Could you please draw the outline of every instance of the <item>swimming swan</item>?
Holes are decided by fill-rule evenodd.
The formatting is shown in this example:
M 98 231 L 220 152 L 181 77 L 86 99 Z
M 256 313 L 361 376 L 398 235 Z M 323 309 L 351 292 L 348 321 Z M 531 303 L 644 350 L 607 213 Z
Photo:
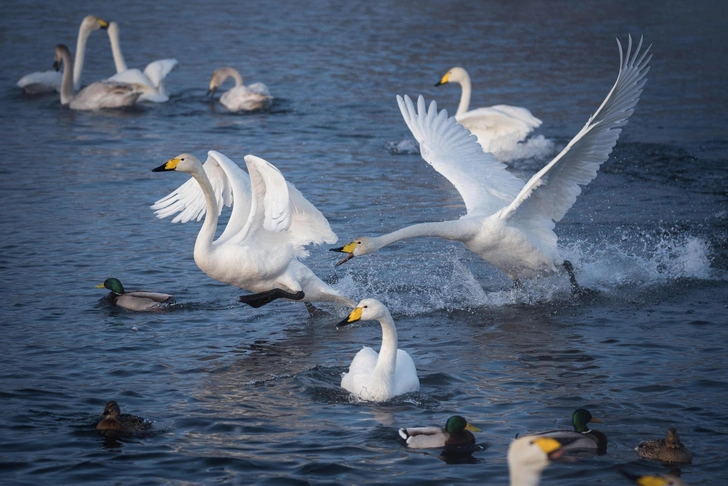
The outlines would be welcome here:
M 60 98 L 62 105 L 67 105 L 74 110 L 93 110 L 107 108 L 118 108 L 133 105 L 142 93 L 131 85 L 105 80 L 92 83 L 75 95 L 72 83 L 71 73 L 68 68 L 71 64 L 71 55 L 67 47 L 62 44 L 58 44 L 55 49 L 54 69 L 59 70 L 62 62 L 64 66 Z
M 269 108 L 272 98 L 266 85 L 260 82 L 245 86 L 241 75 L 238 71 L 231 67 L 223 67 L 215 70 L 212 75 L 209 85 L 208 96 L 213 96 L 218 88 L 231 76 L 235 81 L 235 86 L 224 93 L 220 98 L 220 102 L 231 112 L 244 111 L 249 111 Z
M 498 160 L 507 160 L 511 158 L 511 154 L 517 146 L 521 142 L 536 128 L 542 124 L 541 120 L 533 116 L 531 112 L 525 108 L 507 105 L 497 105 L 469 110 L 471 91 L 471 82 L 467 71 L 461 67 L 452 67 L 435 86 L 439 86 L 449 83 L 458 83 L 462 87 L 460 102 L 455 116 L 456 120 L 477 137 L 479 143 L 485 152 L 493 153 Z
M 472 432 L 480 432 L 480 429 L 468 423 L 466 419 L 461 416 L 451 416 L 448 419 L 444 428 L 440 427 L 420 427 L 400 428 L 398 432 L 400 436 L 405 440 L 408 447 L 413 448 L 447 448 L 467 446 L 474 446 L 476 442 Z
M 563 447 L 565 451 L 574 452 L 578 452 L 582 455 L 587 454 L 606 454 L 608 441 L 607 436 L 601 431 L 590 429 L 586 424 L 590 422 L 597 423 L 603 422 L 594 416 L 586 409 L 577 409 L 572 415 L 572 420 L 573 430 L 556 430 L 539 433 L 534 435 L 546 437 L 551 437 L 563 441 L 569 441 L 569 443 Z
M 79 90 L 85 55 L 85 50 L 88 37 L 93 31 L 107 28 L 109 24 L 105 21 L 97 17 L 89 15 L 84 18 L 80 26 L 77 39 L 76 52 L 76 57 L 73 69 L 73 86 L 75 90 Z M 45 93 L 55 91 L 61 92 L 62 80 L 62 74 L 54 70 L 53 71 L 37 72 L 29 74 L 21 78 L 17 83 L 26 93 L 33 94 Z
M 151 207 L 159 219 L 178 213 L 172 222 L 186 222 L 206 215 L 194 247 L 194 259 L 199 268 L 213 279 L 239 287 L 255 294 L 240 297 L 241 301 L 257 308 L 279 298 L 310 302 L 331 302 L 354 307 L 354 303 L 318 278 L 300 259 L 308 256 L 305 245 L 335 242 L 337 238 L 325 217 L 296 189 L 286 181 L 278 169 L 261 158 L 251 155 L 245 157 L 248 174 L 220 152 L 210 151 L 204 167 L 194 155 L 182 154 L 152 170 L 185 172 L 194 177 Z M 232 205 L 233 209 L 224 232 L 214 241 L 219 216 L 223 205 Z
M 168 294 L 142 291 L 138 291 L 126 292 L 123 286 L 119 280 L 115 278 L 109 278 L 94 288 L 105 288 L 111 291 L 107 297 L 111 304 L 130 310 L 141 311 L 157 310 L 163 308 L 165 303 L 171 303 L 172 295 Z
M 138 69 L 128 69 L 120 46 L 119 33 L 119 28 L 116 22 L 111 21 L 108 27 L 108 34 L 117 73 L 109 78 L 109 80 L 135 85 L 142 94 L 138 101 L 148 101 L 160 103 L 168 101 L 169 98 L 165 91 L 163 81 L 169 73 L 178 63 L 176 59 L 165 59 L 154 61 L 147 65 L 143 73 Z
M 511 486 L 539 486 L 542 471 L 554 460 L 559 458 L 563 453 L 562 443 L 553 438 L 527 435 L 515 440 L 509 446 L 507 457 L 509 467 L 510 481 Z
M 356 256 L 368 254 L 397 241 L 422 236 L 434 236 L 460 241 L 469 249 L 505 273 L 517 284 L 521 280 L 556 273 L 562 265 L 569 274 L 573 291 L 579 291 L 571 264 L 559 255 L 554 226 L 574 203 L 581 190 L 579 186 L 589 183 L 596 175 L 599 167 L 607 158 L 638 101 L 646 80 L 649 47 L 640 57 L 641 40 L 633 56 L 631 36 L 626 54 L 623 59 L 621 43 L 617 40 L 620 50 L 620 71 L 613 87 L 600 107 L 581 130 L 555 158 L 525 183 L 507 171 L 505 165 L 483 151 L 469 132 L 444 110 L 438 114 L 435 101 L 426 111 L 424 99 L 420 96 L 416 110 L 409 97 L 397 97 L 400 109 L 408 126 L 419 143 L 422 157 L 453 184 L 463 199 L 468 213 L 458 220 L 416 224 L 379 237 L 358 238 L 343 247 L 331 250 L 349 254 L 337 266 Z
M 376 401 L 386 401 L 396 396 L 411 392 L 417 392 L 420 386 L 414 362 L 407 352 L 398 348 L 398 340 L 396 327 L 389 311 L 381 302 L 375 299 L 363 299 L 351 312 L 348 317 L 337 324 L 337 329 L 359 320 L 378 320 L 382 329 L 382 343 L 379 354 L 369 347 L 362 348 L 356 355 L 350 365 L 348 373 L 343 375 L 341 383 L 342 387 L 363 400 Z

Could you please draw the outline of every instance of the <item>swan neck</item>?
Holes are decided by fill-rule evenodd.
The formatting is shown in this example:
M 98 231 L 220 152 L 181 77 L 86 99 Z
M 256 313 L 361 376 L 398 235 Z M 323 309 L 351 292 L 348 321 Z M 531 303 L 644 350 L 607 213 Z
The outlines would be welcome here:
M 108 30 L 108 34 L 111 46 L 116 72 L 120 73 L 128 70 L 120 45 L 120 43 L 118 27 L 109 26 Z
M 396 328 L 392 317 L 387 310 L 386 313 L 379 321 L 382 329 L 382 343 L 374 373 L 390 376 L 394 373 L 396 366 L 396 362 L 398 343 L 398 338 Z
M 535 473 L 531 471 L 527 470 L 522 467 L 510 467 L 510 486 L 539 486 L 540 480 L 540 474 Z
M 74 89 L 71 68 L 72 62 L 70 53 L 65 48 L 61 53 L 63 65 L 63 70 L 61 86 L 61 104 L 66 105 L 70 103 L 74 97 Z
M 85 57 L 85 51 L 87 40 L 92 31 L 85 27 L 87 26 L 83 22 L 79 29 L 77 40 L 75 55 L 75 61 L 73 65 L 73 89 L 78 90 L 80 86 L 81 78 Z
M 191 174 L 201 186 L 206 202 L 206 213 L 204 222 L 197 237 L 194 249 L 195 257 L 200 252 L 208 253 L 212 249 L 213 242 L 217 227 L 219 212 L 217 201 L 214 195 L 214 190 L 208 178 L 201 165 L 193 170 Z
M 461 92 L 461 96 L 457 111 L 456 116 L 463 114 L 467 112 L 469 108 L 470 99 L 471 95 L 471 82 L 468 74 L 464 73 L 461 80 L 459 82 L 462 88 Z
M 456 221 L 436 222 L 415 224 L 381 236 L 372 238 L 374 248 L 371 251 L 375 251 L 383 247 L 398 241 L 411 238 L 427 236 L 435 236 L 453 240 L 461 240 L 467 236 L 463 231 L 462 225 L 456 225 L 463 220 Z
M 226 73 L 226 74 L 234 79 L 235 83 L 235 87 L 239 87 L 243 86 L 243 77 L 237 70 L 230 68 L 229 69 Z

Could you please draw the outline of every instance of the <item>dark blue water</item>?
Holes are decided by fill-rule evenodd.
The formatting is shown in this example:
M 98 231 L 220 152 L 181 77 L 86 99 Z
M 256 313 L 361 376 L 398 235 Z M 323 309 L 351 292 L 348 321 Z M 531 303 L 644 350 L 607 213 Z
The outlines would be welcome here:
M 674 425 L 695 459 L 681 471 L 689 484 L 724 484 L 728 478 L 728 285 L 728 169 L 725 14 L 718 2 L 423 2 L 228 4 L 179 3 L 164 0 L 100 7 L 95 2 L 6 4 L 0 22 L 0 130 L 4 155 L 0 162 L 0 313 L 0 473 L 7 484 L 59 484 L 232 483 L 236 484 L 507 483 L 506 448 L 514 435 L 567 426 L 573 409 L 585 407 L 605 422 L 598 427 L 611 439 L 607 455 L 569 464 L 554 464 L 545 471 L 543 484 L 626 484 L 617 469 L 625 464 L 638 471 L 667 471 L 662 466 L 640 461 L 632 449 L 640 440 L 659 437 Z M 213 148 L 240 162 L 250 152 L 273 162 L 328 218 L 343 244 L 355 236 L 380 234 L 412 223 L 458 218 L 465 210 L 455 189 L 416 154 L 393 155 L 387 147 L 412 140 L 395 102 L 395 94 L 423 95 L 454 111 L 460 94 L 456 86 L 432 87 L 450 66 L 464 65 L 473 77 L 473 107 L 504 103 L 527 107 L 544 122 L 538 132 L 562 148 L 581 127 L 615 82 L 619 59 L 615 37 L 625 41 L 628 32 L 653 44 L 654 59 L 643 96 L 611 157 L 557 228 L 564 256 L 573 261 L 582 284 L 600 291 L 595 299 L 572 301 L 564 277 L 532 281 L 516 292 L 504 276 L 458 244 L 426 238 L 397 244 L 338 268 L 327 248 L 313 248 L 306 264 L 354 300 L 374 296 L 388 305 L 397 323 L 401 347 L 413 355 L 422 385 L 420 392 L 382 404 L 357 403 L 339 388 L 340 376 L 362 345 L 378 346 L 380 327 L 370 322 L 336 332 L 343 310 L 330 307 L 331 317 L 310 319 L 301 304 L 280 302 L 256 310 L 237 303 L 241 291 L 208 278 L 195 265 L 191 254 L 199 224 L 176 225 L 155 218 L 148 206 L 186 180 L 185 174 L 152 174 L 151 169 L 183 151 L 203 157 Z M 62 108 L 56 96 L 26 97 L 13 84 L 25 73 L 51 68 L 55 43 L 74 45 L 79 22 L 88 13 L 119 22 L 127 64 L 141 68 L 154 59 L 176 57 L 180 66 L 166 78 L 171 101 L 120 112 L 83 113 Z M 409 451 L 397 440 L 397 427 L 440 424 L 457 412 L 482 429 L 473 464 L 446 464 L 435 451 Z M 236 116 L 204 97 L 211 72 L 224 64 L 239 68 L 247 82 L 265 82 L 276 99 L 270 112 Z M 163 313 L 133 313 L 107 307 L 95 285 L 113 275 L 130 287 L 173 293 L 179 305 Z M 98 435 L 93 427 L 107 400 L 115 399 L 124 411 L 154 419 L 154 435 L 116 441 Z M 89 41 L 84 79 L 88 83 L 114 73 L 106 33 L 94 32 Z M 542 159 L 517 161 L 514 169 L 528 176 L 546 162 Z

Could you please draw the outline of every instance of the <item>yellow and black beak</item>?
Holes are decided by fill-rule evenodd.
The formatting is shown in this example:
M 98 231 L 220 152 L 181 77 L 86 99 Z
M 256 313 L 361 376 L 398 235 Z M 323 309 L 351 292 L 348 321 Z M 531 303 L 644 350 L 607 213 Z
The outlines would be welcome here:
M 151 170 L 154 172 L 170 171 L 174 171 L 181 160 L 178 158 L 174 158 L 169 160 L 164 164 L 160 166 L 153 169 Z
M 360 243 L 354 241 L 342 247 L 336 248 L 331 248 L 330 251 L 339 252 L 348 254 L 346 257 L 336 263 L 335 267 L 340 265 L 355 257 L 354 252 L 355 247 Z
M 357 307 L 351 311 L 347 318 L 336 324 L 336 329 L 340 328 L 347 325 L 360 320 L 362 315 L 363 309 L 362 307 Z
M 97 19 L 99 24 L 100 28 L 105 30 L 108 29 L 109 25 L 109 23 L 101 19 Z
M 540 437 L 535 439 L 533 443 L 540 447 L 543 452 L 548 456 L 549 460 L 555 460 L 559 458 L 564 453 L 564 449 L 562 449 L 563 444 L 557 440 L 553 438 L 549 437 Z
M 450 71 L 443 76 L 439 82 L 434 85 L 436 87 L 445 84 L 447 84 L 449 81 Z
M 650 474 L 646 475 L 639 475 L 628 472 L 624 470 L 620 470 L 621 474 L 635 483 L 641 486 L 667 486 L 669 483 L 669 479 L 663 476 L 659 475 Z
M 209 97 L 214 96 L 218 88 L 218 86 L 211 82 L 208 90 L 206 94 L 206 97 Z

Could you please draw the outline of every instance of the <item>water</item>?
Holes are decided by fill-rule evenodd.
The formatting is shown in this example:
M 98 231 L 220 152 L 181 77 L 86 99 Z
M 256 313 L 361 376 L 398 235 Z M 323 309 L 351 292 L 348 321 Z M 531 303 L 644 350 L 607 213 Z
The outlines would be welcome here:
M 326 2 L 202 6 L 164 1 L 102 7 L 88 1 L 56 6 L 32 1 L 3 8 L 0 87 L 2 133 L 0 251 L 3 338 L 0 342 L 0 472 L 7 484 L 123 483 L 344 484 L 383 483 L 454 484 L 507 482 L 506 448 L 514 435 L 567 426 L 573 409 L 585 407 L 604 420 L 600 427 L 610 438 L 608 455 L 547 468 L 543 484 L 626 483 L 617 470 L 626 463 L 634 471 L 666 471 L 664 467 L 638 460 L 631 447 L 675 425 L 696 459 L 681 472 L 689 484 L 723 484 L 728 477 L 727 274 L 726 155 L 726 29 L 718 3 L 668 2 L 658 8 L 647 2 L 411 2 L 338 3 Z M 175 225 L 155 218 L 148 206 L 186 180 L 186 175 L 150 171 L 178 153 L 219 150 L 238 162 L 249 152 L 270 160 L 328 217 L 342 244 L 361 234 L 379 234 L 411 223 L 457 218 L 464 210 L 456 191 L 412 151 L 411 138 L 397 108 L 394 94 L 422 95 L 453 111 L 460 93 L 456 86 L 432 87 L 450 66 L 465 65 L 474 81 L 472 106 L 506 103 L 528 107 L 545 122 L 538 133 L 562 148 L 595 110 L 615 80 L 618 64 L 615 36 L 624 41 L 628 32 L 655 45 L 647 89 L 611 157 L 557 228 L 564 255 L 574 262 L 581 284 L 600 291 L 596 299 L 571 300 L 564 277 L 529 282 L 514 292 L 505 277 L 456 243 L 427 239 L 404 242 L 336 268 L 328 248 L 314 248 L 305 263 L 351 298 L 377 297 L 390 307 L 398 326 L 400 345 L 414 357 L 422 384 L 421 392 L 382 404 L 357 403 L 339 388 L 340 376 L 362 345 L 379 346 L 380 330 L 373 322 L 335 331 L 344 310 L 330 307 L 331 316 L 310 320 L 301 304 L 279 302 L 256 310 L 237 303 L 241 291 L 207 278 L 191 260 L 198 224 Z M 151 60 L 175 56 L 181 63 L 167 79 L 171 102 L 114 113 L 80 113 L 61 108 L 56 97 L 23 97 L 13 84 L 23 73 L 50 68 L 55 43 L 74 45 L 78 23 L 89 12 L 119 23 L 128 65 L 142 68 Z M 446 464 L 435 451 L 409 451 L 397 440 L 397 427 L 438 424 L 458 412 L 482 429 L 472 464 Z M 276 98 L 271 112 L 235 116 L 203 97 L 213 68 L 226 64 L 240 69 L 247 82 L 264 81 Z M 129 287 L 174 293 L 178 306 L 162 313 L 133 313 L 107 307 L 95 285 L 113 275 Z M 155 435 L 138 439 L 108 440 L 92 430 L 106 400 L 113 399 L 126 411 L 155 420 Z M 106 34 L 95 31 L 88 44 L 85 82 L 111 75 L 113 69 Z M 543 159 L 515 161 L 514 170 L 528 176 L 545 163 Z

